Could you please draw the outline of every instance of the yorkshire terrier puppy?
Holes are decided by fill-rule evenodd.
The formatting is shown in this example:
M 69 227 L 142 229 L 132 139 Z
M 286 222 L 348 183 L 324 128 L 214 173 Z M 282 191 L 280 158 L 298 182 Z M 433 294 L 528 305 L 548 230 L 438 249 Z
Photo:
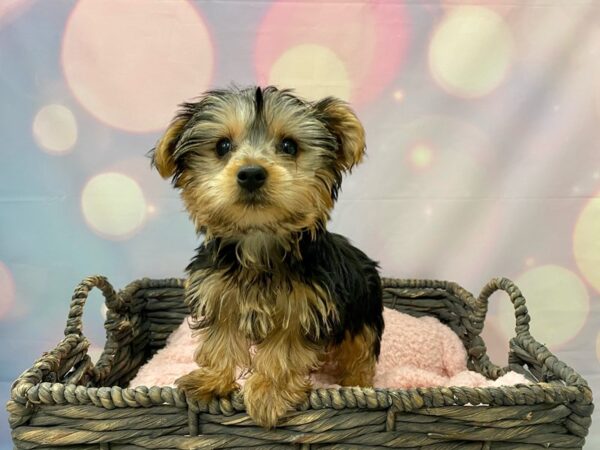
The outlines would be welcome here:
M 304 101 L 287 90 L 255 88 L 207 91 L 197 102 L 184 104 L 152 152 L 153 163 L 164 178 L 172 178 L 199 233 L 205 237 L 189 267 L 185 295 L 202 342 L 194 357 L 200 368 L 175 381 L 190 398 L 207 400 L 215 396 L 226 396 L 239 387 L 235 381 L 238 369 L 250 369 L 243 396 L 248 413 L 258 425 L 271 429 L 287 411 L 304 402 L 311 387 L 308 373 L 326 365 L 339 385 L 371 386 L 383 331 L 381 287 L 377 264 L 339 235 L 326 231 L 326 224 L 339 191 L 343 173 L 361 161 L 365 148 L 364 128 L 346 103 L 331 97 L 315 102 Z M 255 345 L 256 354 L 250 355 L 250 345 Z

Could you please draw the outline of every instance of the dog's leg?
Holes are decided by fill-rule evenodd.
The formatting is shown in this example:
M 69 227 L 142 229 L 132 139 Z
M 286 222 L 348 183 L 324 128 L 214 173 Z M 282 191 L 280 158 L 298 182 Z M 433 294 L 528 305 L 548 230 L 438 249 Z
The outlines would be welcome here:
M 200 367 L 175 381 L 176 385 L 186 391 L 186 395 L 194 400 L 208 401 L 214 396 L 226 397 L 233 391 L 239 388 L 239 384 L 235 383 L 237 367 L 250 367 L 249 344 L 240 332 L 236 321 L 230 318 L 218 322 L 205 329 L 201 330 L 200 334 L 203 340 L 195 355 L 196 361 Z
M 330 353 L 331 365 L 335 368 L 333 375 L 337 383 L 343 386 L 354 386 L 369 387 L 373 386 L 373 379 L 375 374 L 376 358 L 374 348 L 377 337 L 377 333 L 369 327 L 365 326 L 362 331 L 352 337 L 347 331 L 344 340 Z
M 253 363 L 253 372 L 244 387 L 244 395 L 247 412 L 257 424 L 267 428 L 275 427 L 279 418 L 283 417 L 287 411 L 304 402 L 311 387 L 308 376 L 310 371 L 319 365 L 319 348 L 307 341 L 296 327 L 291 327 L 295 329 L 282 329 L 275 332 L 257 346 L 257 351 Z

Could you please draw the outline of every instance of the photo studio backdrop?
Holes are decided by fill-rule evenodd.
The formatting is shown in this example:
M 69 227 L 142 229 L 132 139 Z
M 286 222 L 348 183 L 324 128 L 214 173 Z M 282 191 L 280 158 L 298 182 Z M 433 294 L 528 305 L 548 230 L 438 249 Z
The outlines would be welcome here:
M 86 275 L 103 274 L 119 289 L 139 277 L 181 277 L 199 241 L 175 191 L 151 168 L 147 155 L 182 101 L 192 99 L 207 89 L 237 83 L 291 87 L 310 100 L 333 94 L 351 103 L 367 129 L 368 157 L 345 182 L 329 228 L 346 236 L 381 264 L 382 273 L 391 277 L 451 279 L 475 293 L 493 276 L 507 276 L 523 289 L 532 318 L 532 334 L 585 377 L 596 392 L 600 392 L 600 6 L 597 0 L 329 1 L 0 0 L 0 401 L 4 406 L 12 380 L 61 339 L 73 287 Z M 484 333 L 494 362 L 506 363 L 507 342 L 514 332 L 514 312 L 506 296 L 496 295 Z M 86 308 L 84 324 L 97 356 L 104 342 L 102 297 L 95 292 Z M 4 409 L 0 413 L 0 448 L 11 448 Z M 593 425 L 588 448 L 600 448 L 600 427 Z

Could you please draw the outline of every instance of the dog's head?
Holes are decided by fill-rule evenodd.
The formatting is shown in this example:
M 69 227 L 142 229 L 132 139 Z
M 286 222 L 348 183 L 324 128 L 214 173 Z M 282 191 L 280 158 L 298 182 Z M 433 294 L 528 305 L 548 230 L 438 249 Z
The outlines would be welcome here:
M 330 97 L 313 103 L 296 97 L 288 89 L 254 88 L 209 91 L 196 102 L 184 104 L 152 152 L 153 163 L 164 178 L 172 178 L 174 185 L 182 191 L 182 197 L 198 231 L 210 236 L 235 237 L 254 230 L 284 234 L 317 229 L 326 223 L 340 187 L 343 172 L 348 171 L 363 158 L 365 146 L 364 130 L 354 113 L 344 102 Z

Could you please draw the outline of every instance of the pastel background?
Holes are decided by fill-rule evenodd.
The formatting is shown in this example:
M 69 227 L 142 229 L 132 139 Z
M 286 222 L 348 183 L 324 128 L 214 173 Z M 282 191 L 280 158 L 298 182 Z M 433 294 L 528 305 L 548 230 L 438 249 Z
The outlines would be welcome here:
M 6 402 L 11 381 L 61 339 L 72 289 L 85 275 L 104 274 L 119 289 L 138 277 L 180 277 L 198 242 L 176 192 L 151 169 L 146 155 L 168 123 L 178 103 L 217 85 L 270 83 L 293 88 L 310 99 L 332 94 L 350 101 L 365 124 L 369 158 L 345 182 L 329 228 L 345 235 L 381 263 L 383 273 L 393 277 L 452 279 L 476 294 L 492 276 L 512 277 L 525 293 L 532 318 L 532 334 L 588 379 L 596 393 L 600 390 L 600 4 L 597 0 L 361 1 L 318 1 L 0 0 L 0 403 Z M 505 364 L 507 343 L 515 325 L 509 299 L 497 294 L 485 329 L 492 359 Z M 97 354 L 104 342 L 102 297 L 95 293 L 86 306 L 85 329 Z M 0 414 L 0 448 L 11 447 L 4 410 Z M 594 424 L 586 448 L 600 449 L 600 427 Z

